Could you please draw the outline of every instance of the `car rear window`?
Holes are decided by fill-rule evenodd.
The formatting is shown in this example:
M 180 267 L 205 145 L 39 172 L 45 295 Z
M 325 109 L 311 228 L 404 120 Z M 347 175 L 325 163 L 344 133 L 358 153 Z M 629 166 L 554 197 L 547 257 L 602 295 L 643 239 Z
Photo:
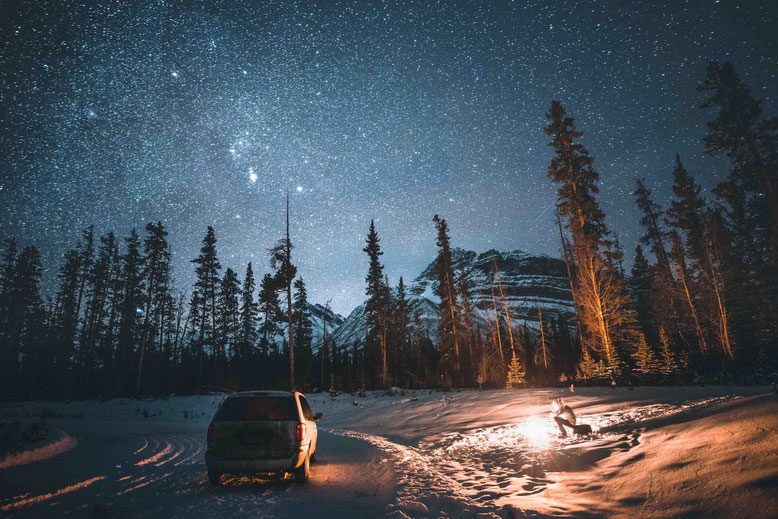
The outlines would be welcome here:
M 296 409 L 291 398 L 285 397 L 235 397 L 226 399 L 215 416 L 215 421 L 277 421 L 296 420 Z

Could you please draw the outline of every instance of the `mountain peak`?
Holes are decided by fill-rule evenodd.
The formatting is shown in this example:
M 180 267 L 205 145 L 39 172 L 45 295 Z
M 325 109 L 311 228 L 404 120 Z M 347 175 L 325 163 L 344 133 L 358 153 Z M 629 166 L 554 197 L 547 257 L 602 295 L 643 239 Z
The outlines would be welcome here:
M 457 276 L 463 269 L 467 279 L 471 300 L 475 313 L 475 324 L 487 333 L 490 328 L 488 320 L 494 322 L 494 303 L 491 298 L 493 287 L 496 298 L 500 299 L 495 266 L 499 269 L 503 292 L 513 327 L 522 326 L 536 330 L 540 328 L 540 315 L 545 323 L 557 319 L 568 325 L 574 325 L 574 307 L 565 264 L 562 260 L 544 255 L 534 255 L 518 249 L 506 252 L 491 249 L 480 254 L 461 248 L 452 248 L 452 259 Z M 438 283 L 434 275 L 435 259 L 409 285 L 408 293 L 412 310 L 419 312 L 427 335 L 436 341 L 439 318 L 438 309 L 439 300 L 434 290 Z M 362 344 L 366 333 L 364 302 L 351 313 L 332 336 L 338 346 L 350 348 Z M 501 321 L 506 321 L 500 300 L 496 302 Z

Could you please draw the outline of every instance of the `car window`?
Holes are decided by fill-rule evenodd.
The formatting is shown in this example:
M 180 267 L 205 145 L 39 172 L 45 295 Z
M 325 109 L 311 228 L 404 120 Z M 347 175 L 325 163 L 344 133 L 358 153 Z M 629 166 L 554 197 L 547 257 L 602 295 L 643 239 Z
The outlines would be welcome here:
M 292 399 L 287 397 L 233 397 L 225 400 L 215 417 L 214 421 L 279 421 L 296 420 L 296 410 Z
M 301 396 L 299 398 L 304 418 L 307 420 L 314 420 L 313 415 L 310 407 L 305 397 Z

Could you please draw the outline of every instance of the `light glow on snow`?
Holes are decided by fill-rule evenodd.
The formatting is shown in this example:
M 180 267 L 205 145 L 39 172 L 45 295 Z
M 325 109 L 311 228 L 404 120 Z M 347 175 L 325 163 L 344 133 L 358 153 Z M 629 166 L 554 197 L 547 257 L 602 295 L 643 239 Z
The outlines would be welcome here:
M 553 428 L 549 426 L 548 421 L 543 421 L 536 417 L 532 417 L 521 426 L 521 433 L 530 444 L 537 448 L 544 448 L 549 445 L 553 437 Z

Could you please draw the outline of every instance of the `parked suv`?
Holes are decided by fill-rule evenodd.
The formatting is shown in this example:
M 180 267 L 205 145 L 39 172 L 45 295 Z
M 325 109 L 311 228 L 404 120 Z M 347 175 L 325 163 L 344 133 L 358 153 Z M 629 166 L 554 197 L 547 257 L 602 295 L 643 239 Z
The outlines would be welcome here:
M 307 401 L 302 393 L 279 391 L 248 391 L 233 394 L 226 398 L 209 425 L 207 435 L 207 450 L 205 455 L 209 482 L 217 486 L 223 473 L 248 473 L 293 472 L 298 482 L 308 481 L 310 470 L 310 462 L 316 460 L 318 431 L 315 421 L 323 417 L 322 413 L 313 414 Z

